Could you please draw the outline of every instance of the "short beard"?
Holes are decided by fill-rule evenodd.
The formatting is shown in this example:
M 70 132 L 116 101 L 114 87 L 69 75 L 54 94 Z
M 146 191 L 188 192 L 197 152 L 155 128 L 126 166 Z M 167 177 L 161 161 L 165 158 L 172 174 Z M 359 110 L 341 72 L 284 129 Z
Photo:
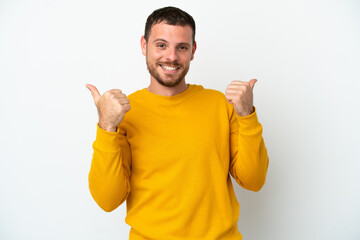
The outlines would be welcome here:
M 146 61 L 148 70 L 151 76 L 155 78 L 160 85 L 167 87 L 174 87 L 180 84 L 181 81 L 183 80 L 189 69 L 189 67 L 183 69 L 183 71 L 179 77 L 177 78 L 175 82 L 165 82 L 160 76 L 156 70 L 156 66 L 150 66 L 150 65 L 146 59 Z M 168 63 L 164 63 L 164 64 L 172 66 L 178 66 L 180 65 L 176 62 L 166 62 Z

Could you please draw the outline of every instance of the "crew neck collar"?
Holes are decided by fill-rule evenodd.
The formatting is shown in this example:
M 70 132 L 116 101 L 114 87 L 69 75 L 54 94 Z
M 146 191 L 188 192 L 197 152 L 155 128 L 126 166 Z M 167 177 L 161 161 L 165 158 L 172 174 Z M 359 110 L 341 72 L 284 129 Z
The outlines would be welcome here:
M 156 94 L 149 91 L 145 88 L 142 89 L 143 94 L 147 97 L 151 98 L 152 99 L 157 99 L 163 102 L 164 101 L 175 101 L 183 98 L 187 96 L 193 91 L 194 87 L 194 85 L 192 84 L 186 84 L 188 85 L 187 89 L 186 89 L 182 92 L 173 96 L 165 96 Z

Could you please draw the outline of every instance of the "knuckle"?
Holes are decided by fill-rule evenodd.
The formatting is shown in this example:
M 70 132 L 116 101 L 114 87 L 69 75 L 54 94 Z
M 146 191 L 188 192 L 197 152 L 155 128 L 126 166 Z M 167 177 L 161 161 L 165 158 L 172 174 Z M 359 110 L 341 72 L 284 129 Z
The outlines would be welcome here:
M 123 92 L 119 89 L 111 89 L 110 91 L 114 92 L 118 92 L 122 93 Z
M 122 93 L 121 90 L 117 89 L 112 89 L 108 91 L 110 95 L 115 95 L 113 96 L 120 95 Z
M 247 86 L 245 85 L 241 85 L 239 90 L 242 92 L 244 92 L 247 88 Z
M 114 92 L 111 90 L 109 90 L 107 91 L 102 95 L 107 97 L 109 97 L 107 98 L 114 96 Z

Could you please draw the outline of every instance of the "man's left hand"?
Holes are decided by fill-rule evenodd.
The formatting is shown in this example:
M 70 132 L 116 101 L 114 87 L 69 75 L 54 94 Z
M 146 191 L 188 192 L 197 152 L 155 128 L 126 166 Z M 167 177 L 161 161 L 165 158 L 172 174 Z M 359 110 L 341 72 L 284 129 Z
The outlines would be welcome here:
M 248 82 L 240 81 L 232 81 L 227 87 L 225 91 L 225 96 L 228 102 L 232 104 L 233 104 L 235 110 L 238 116 L 247 116 L 253 113 L 254 110 L 253 105 L 253 90 L 254 86 L 257 81 L 257 79 L 252 79 Z

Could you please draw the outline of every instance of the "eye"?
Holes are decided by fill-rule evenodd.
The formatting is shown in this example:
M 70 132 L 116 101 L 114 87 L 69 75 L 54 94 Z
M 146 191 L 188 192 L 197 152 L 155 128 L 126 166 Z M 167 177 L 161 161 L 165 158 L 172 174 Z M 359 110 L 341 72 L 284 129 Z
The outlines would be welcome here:
M 185 46 L 180 46 L 179 49 L 182 50 L 186 50 L 189 49 Z
M 166 46 L 163 44 L 158 44 L 157 47 L 160 48 L 164 48 Z

